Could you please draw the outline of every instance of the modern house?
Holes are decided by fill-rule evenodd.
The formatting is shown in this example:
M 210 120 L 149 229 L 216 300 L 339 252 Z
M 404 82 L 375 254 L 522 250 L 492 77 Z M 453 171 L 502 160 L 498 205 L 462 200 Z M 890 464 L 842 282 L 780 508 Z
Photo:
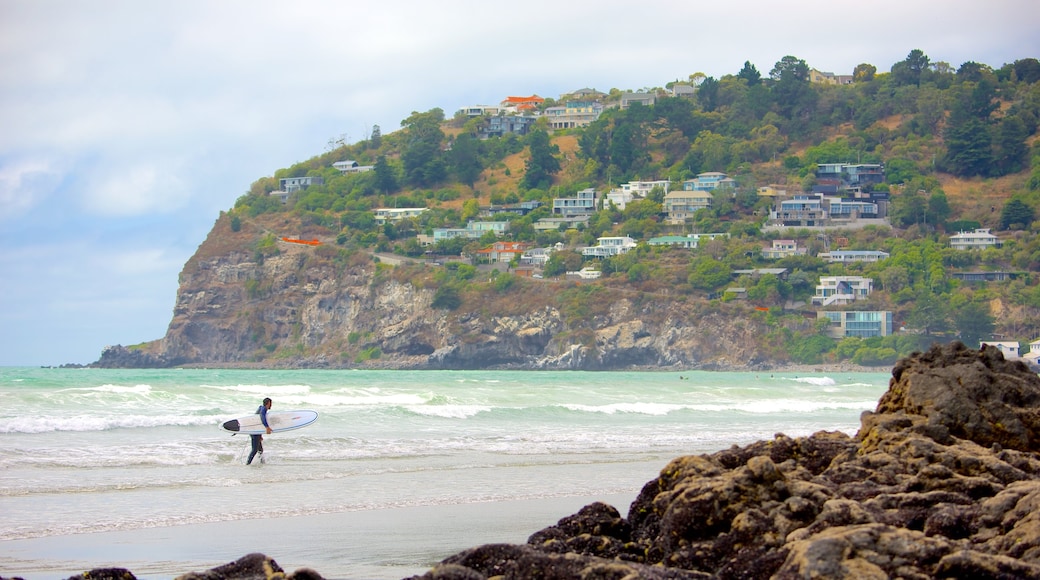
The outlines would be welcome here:
M 729 237 L 729 233 L 710 233 L 706 234 L 688 234 L 685 236 L 668 236 L 654 237 L 647 241 L 647 244 L 653 246 L 676 246 L 689 249 L 694 249 L 698 247 L 700 241 L 705 240 L 713 240 L 717 238 Z
M 828 216 L 820 198 L 797 194 L 794 198 L 781 201 L 777 209 L 771 212 L 771 220 L 780 225 L 791 227 L 811 227 L 821 225 L 825 222 Z
M 507 134 L 526 135 L 533 124 L 537 121 L 536 117 L 528 115 L 495 115 L 486 118 L 487 124 L 478 128 L 478 138 L 485 139 L 492 137 L 501 137 Z
M 666 215 L 666 222 L 672 224 L 682 224 L 688 219 L 693 218 L 695 213 L 700 210 L 710 208 L 714 197 L 706 191 L 684 190 L 671 191 L 664 198 L 663 209 Z
M 837 85 L 848 85 L 853 84 L 854 79 L 853 75 L 836 75 L 833 73 L 820 71 L 811 67 L 809 74 L 809 79 L 810 83 Z
M 319 185 L 324 184 L 324 179 L 320 176 L 307 176 L 303 177 L 280 178 L 280 189 L 289 194 L 309 187 L 313 185 Z
M 357 161 L 351 160 L 344 160 L 332 164 L 333 167 L 344 173 L 361 173 L 374 170 L 374 166 L 368 165 L 362 166 Z
M 428 209 L 424 207 L 422 208 L 378 208 L 374 210 L 375 220 L 379 223 L 385 223 L 388 221 L 399 221 L 403 219 L 420 217 L 419 216 Z
M 772 240 L 772 245 L 764 248 L 761 253 L 764 259 L 779 259 L 791 256 L 807 254 L 807 248 L 799 246 L 796 240 L 784 239 Z
M 972 232 L 961 232 L 950 237 L 950 242 L 951 248 L 961 250 L 983 249 L 991 247 L 1000 247 L 1001 245 L 999 238 L 991 233 L 989 228 L 976 229 Z
M 812 299 L 812 304 L 819 306 L 846 305 L 868 296 L 873 291 L 873 279 L 859 276 L 822 276 L 816 288 L 816 292 Z
M 827 329 L 828 335 L 834 338 L 854 337 L 865 338 L 881 336 L 887 336 L 892 334 L 892 311 L 817 311 L 817 318 L 828 320 L 829 324 Z
M 550 129 L 557 130 L 586 127 L 599 118 L 604 109 L 603 105 L 596 101 L 568 101 L 562 106 L 547 107 L 541 115 L 547 118 Z
M 626 109 L 635 104 L 646 106 L 653 106 L 656 102 L 656 94 L 652 93 L 624 93 L 621 98 L 620 107 L 622 109 Z
M 837 185 L 847 188 L 878 184 L 884 182 L 884 164 L 859 164 L 837 163 L 817 164 L 816 176 L 819 183 Z
M 566 198 L 557 198 L 553 199 L 553 214 L 563 216 L 561 217 L 589 216 L 596 212 L 597 195 L 594 188 L 588 188 L 577 192 L 574 197 Z
M 867 262 L 876 262 L 888 258 L 889 254 L 883 251 L 871 250 L 836 250 L 834 251 L 821 253 L 817 256 L 826 261 L 834 263 Z
M 594 246 L 583 248 L 582 252 L 583 256 L 594 257 L 609 257 L 625 253 L 637 246 L 636 242 L 633 238 L 626 236 L 618 237 L 601 237 L 597 239 L 598 245 Z
M 472 239 L 480 238 L 483 234 L 489 231 L 493 232 L 497 235 L 501 235 L 509 229 L 509 222 L 489 222 L 471 221 L 467 223 L 465 228 L 435 228 L 433 231 L 433 242 L 436 243 L 440 241 L 462 237 Z
M 460 115 L 470 117 L 490 116 L 499 114 L 502 110 L 501 106 L 493 105 L 472 105 L 459 108 L 454 115 Z
M 683 190 L 690 191 L 699 191 L 710 192 L 716 189 L 722 189 L 724 188 L 735 189 L 737 185 L 735 180 L 729 178 L 727 174 L 720 172 L 705 172 L 698 174 L 693 180 L 687 180 L 683 182 Z

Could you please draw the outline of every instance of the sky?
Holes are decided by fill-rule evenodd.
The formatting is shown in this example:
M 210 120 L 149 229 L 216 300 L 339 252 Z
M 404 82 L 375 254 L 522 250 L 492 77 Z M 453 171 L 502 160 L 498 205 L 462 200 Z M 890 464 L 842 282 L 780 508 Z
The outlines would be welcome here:
M 699 72 L 716 77 L 737 73 L 748 60 L 765 76 L 782 57 L 792 55 L 821 71 L 850 75 L 855 65 L 868 62 L 884 73 L 915 49 L 955 67 L 969 60 L 996 67 L 1024 58 L 1040 58 L 1040 3 L 1035 0 L 871 0 L 865 3 L 828 0 L 629 1 L 531 0 L 517 4 L 453 0 L 384 0 L 379 2 L 230 0 L 0 0 L 0 366 L 84 364 L 97 360 L 106 345 L 130 345 L 162 338 L 172 317 L 180 271 L 216 221 L 255 180 L 324 152 L 331 138 L 359 142 L 377 125 L 385 136 L 413 112 L 441 108 L 449 116 L 464 105 L 494 104 L 511 95 L 554 97 L 581 88 L 635 90 L 661 86 Z

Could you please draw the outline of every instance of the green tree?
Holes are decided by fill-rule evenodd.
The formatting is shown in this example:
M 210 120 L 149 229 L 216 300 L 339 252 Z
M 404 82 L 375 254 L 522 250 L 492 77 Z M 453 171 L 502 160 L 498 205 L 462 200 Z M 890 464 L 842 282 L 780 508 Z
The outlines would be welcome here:
M 709 256 L 702 256 L 695 261 L 687 281 L 695 288 L 708 291 L 712 291 L 717 289 L 729 282 L 731 278 L 731 269 L 723 263 L 714 259 Z
M 380 126 L 377 124 L 373 126 L 372 131 L 369 140 L 369 148 L 378 150 L 382 144 L 382 138 Z
M 546 131 L 542 130 L 534 130 L 528 136 L 528 143 L 530 151 L 530 155 L 526 163 L 526 168 L 522 183 L 525 188 L 530 189 L 538 188 L 547 189 L 551 184 L 552 176 L 560 171 L 560 161 L 554 156 L 560 152 L 558 146 L 552 144 Z
M 407 143 L 403 149 L 401 157 L 407 182 L 417 187 L 427 187 L 442 182 L 447 176 L 447 168 L 441 147 L 444 136 L 440 126 L 444 119 L 443 110 L 436 108 L 424 113 L 415 112 L 401 123 L 407 130 Z
M 385 155 L 378 155 L 374 168 L 376 187 L 384 194 L 392 193 L 398 190 L 398 184 L 396 175 L 394 169 L 387 159 Z
M 737 77 L 744 80 L 748 86 L 752 86 L 760 84 L 761 80 L 761 75 L 755 66 L 748 61 L 745 61 L 744 66 L 738 74 Z
M 1001 213 L 1000 227 L 1004 230 L 1017 229 L 1029 229 L 1034 219 L 1034 213 L 1033 209 L 1018 197 L 1013 197 L 1004 206 Z
M 479 157 L 479 144 L 476 138 L 466 132 L 456 138 L 450 151 L 453 173 L 460 182 L 472 187 L 483 169 L 483 165 Z
M 853 78 L 854 82 L 868 82 L 873 80 L 877 69 L 873 64 L 863 63 L 856 66 L 853 71 Z
M 916 291 L 914 304 L 907 318 L 908 327 L 923 331 L 927 335 L 939 332 L 944 332 L 950 328 L 950 314 L 947 301 L 941 299 L 929 290 Z
M 991 314 L 988 305 L 975 302 L 970 302 L 956 310 L 953 316 L 953 323 L 959 338 L 964 344 L 972 348 L 978 347 L 980 341 L 989 338 L 994 332 L 994 318 Z
M 709 75 L 701 84 L 698 88 L 696 95 L 697 100 L 704 111 L 709 112 L 715 111 L 718 105 L 720 85 L 719 81 Z

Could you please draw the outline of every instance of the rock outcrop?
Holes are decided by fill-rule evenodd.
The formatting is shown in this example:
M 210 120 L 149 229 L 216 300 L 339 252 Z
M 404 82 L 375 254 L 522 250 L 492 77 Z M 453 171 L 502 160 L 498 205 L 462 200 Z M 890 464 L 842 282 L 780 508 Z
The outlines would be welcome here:
M 992 346 L 975 352 L 956 342 L 905 358 L 895 366 L 889 389 L 873 412 L 865 413 L 857 436 L 825 432 L 794 440 L 779 433 L 774 439 L 706 455 L 679 457 L 666 466 L 658 478 L 646 484 L 624 519 L 613 506 L 594 504 L 531 536 L 526 545 L 485 545 L 454 555 L 415 580 L 571 578 L 767 579 L 960 578 L 991 579 L 1040 578 L 1040 378 L 1021 363 L 1008 361 Z

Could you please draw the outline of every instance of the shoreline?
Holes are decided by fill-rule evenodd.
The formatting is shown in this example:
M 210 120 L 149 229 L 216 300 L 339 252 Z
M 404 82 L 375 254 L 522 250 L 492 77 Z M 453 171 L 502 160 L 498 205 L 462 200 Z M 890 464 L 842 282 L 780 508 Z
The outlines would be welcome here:
M 522 544 L 531 535 L 597 501 L 609 503 L 626 515 L 639 490 L 628 493 L 591 496 L 554 497 L 446 505 L 429 505 L 311 515 L 265 518 L 0 541 L 0 566 L 4 577 L 22 576 L 28 580 L 64 579 L 97 568 L 119 567 L 128 569 L 140 580 L 167 579 L 191 572 L 203 572 L 258 551 L 274 559 L 287 573 L 307 567 L 327 578 L 365 578 L 371 580 L 393 580 L 424 573 L 441 560 L 473 546 L 496 542 Z

